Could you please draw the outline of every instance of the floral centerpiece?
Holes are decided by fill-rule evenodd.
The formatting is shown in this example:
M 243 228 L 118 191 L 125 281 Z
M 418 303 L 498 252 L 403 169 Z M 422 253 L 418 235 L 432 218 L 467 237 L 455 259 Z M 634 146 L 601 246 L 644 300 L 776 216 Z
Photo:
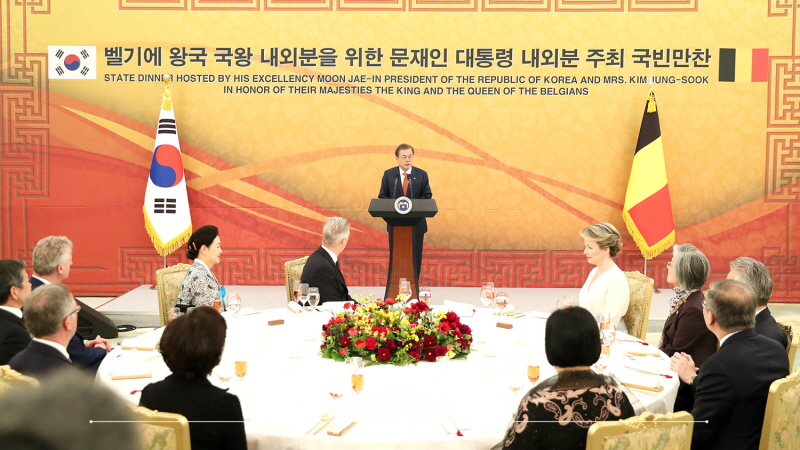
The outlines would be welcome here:
M 341 361 L 348 357 L 360 357 L 379 364 L 405 365 L 423 360 L 434 362 L 437 356 L 446 356 L 450 358 L 463 358 L 470 353 L 472 339 L 470 326 L 462 323 L 455 312 L 433 312 L 426 303 L 420 302 L 404 305 L 394 300 L 371 300 L 358 297 L 357 302 L 344 304 L 345 311 L 335 314 L 327 324 L 323 325 L 323 341 L 320 352 L 323 357 Z

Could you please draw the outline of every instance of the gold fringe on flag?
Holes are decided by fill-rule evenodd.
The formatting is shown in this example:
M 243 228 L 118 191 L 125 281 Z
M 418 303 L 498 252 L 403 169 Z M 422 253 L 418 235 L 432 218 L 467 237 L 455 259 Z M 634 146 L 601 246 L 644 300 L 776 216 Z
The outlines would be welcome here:
M 187 242 L 192 233 L 192 227 L 191 225 L 177 236 L 164 244 L 155 230 L 148 215 L 146 206 L 144 206 L 143 211 L 145 222 L 145 228 L 156 250 L 160 256 L 167 256 L 182 246 L 186 242 Z
M 666 236 L 658 242 L 652 246 L 649 246 L 639 231 L 630 215 L 627 211 L 623 211 L 623 220 L 629 233 L 639 249 L 642 255 L 648 260 L 652 259 L 656 257 L 666 250 L 672 247 L 675 243 L 675 231 L 673 230 Z

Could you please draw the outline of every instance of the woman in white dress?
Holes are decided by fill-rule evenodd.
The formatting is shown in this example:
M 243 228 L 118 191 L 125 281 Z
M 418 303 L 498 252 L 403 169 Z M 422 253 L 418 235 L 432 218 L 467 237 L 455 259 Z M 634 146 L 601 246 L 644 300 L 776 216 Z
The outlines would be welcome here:
M 620 320 L 627 310 L 629 302 L 630 292 L 625 274 L 615 263 L 613 259 L 619 252 L 622 246 L 621 236 L 615 227 L 608 223 L 598 223 L 583 229 L 580 233 L 584 241 L 584 254 L 590 264 L 596 266 L 590 273 L 579 294 L 580 306 L 588 310 L 597 317 L 602 314 L 609 318 L 610 323 L 618 329 L 624 329 L 624 324 L 620 324 Z
M 195 231 L 189 238 L 186 255 L 188 259 L 194 260 L 182 284 L 178 299 L 178 307 L 185 308 L 204 305 L 212 306 L 220 289 L 220 285 L 211 269 L 220 262 L 220 256 L 222 252 L 220 239 L 217 227 L 210 225 L 206 225 Z

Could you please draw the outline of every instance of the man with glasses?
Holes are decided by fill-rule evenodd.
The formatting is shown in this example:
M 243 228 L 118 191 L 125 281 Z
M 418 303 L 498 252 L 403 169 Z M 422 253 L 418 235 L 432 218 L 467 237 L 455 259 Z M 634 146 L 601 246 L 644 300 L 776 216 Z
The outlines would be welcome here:
M 28 276 L 24 268 L 23 260 L 0 260 L 0 365 L 6 365 L 12 357 L 25 348 L 30 343 L 31 338 L 25 327 L 21 309 L 25 300 L 31 291 L 31 285 L 28 281 Z
M 720 340 L 719 350 L 705 361 L 696 376 L 693 362 L 678 355 L 673 356 L 671 368 L 686 382 L 694 385 L 695 393 L 694 405 L 691 412 L 696 422 L 692 438 L 692 450 L 720 450 L 725 449 L 758 450 L 769 387 L 775 380 L 785 377 L 789 374 L 788 356 L 784 348 L 776 341 L 756 333 L 753 329 L 755 325 L 756 296 L 752 289 L 743 282 L 722 278 L 712 283 L 703 303 L 703 314 L 706 325 Z
M 787 349 L 789 345 L 788 338 L 785 332 L 772 315 L 767 305 L 773 291 L 773 282 L 769 273 L 763 263 L 748 257 L 739 257 L 729 263 L 730 271 L 727 276 L 728 279 L 734 279 L 748 284 L 755 293 L 757 302 L 755 332 L 774 339 Z
M 395 155 L 399 167 L 393 167 L 385 171 L 382 180 L 378 198 L 394 199 L 405 196 L 411 199 L 432 199 L 432 194 L 427 173 L 423 170 L 413 166 L 414 148 L 407 144 L 400 144 L 395 151 Z M 423 218 L 414 228 L 414 237 L 413 241 L 415 282 L 417 286 L 420 273 L 424 236 L 428 229 L 426 219 Z M 392 226 L 387 226 L 391 243 Z
M 34 248 L 32 258 L 34 274 L 30 280 L 33 290 L 51 283 L 62 283 L 71 273 L 73 246 L 72 242 L 65 236 L 49 236 L 39 240 Z M 111 349 L 109 341 L 99 336 L 92 340 L 84 340 L 83 336 L 76 330 L 67 347 L 70 359 L 77 365 L 95 372 L 106 355 Z
M 9 363 L 11 368 L 25 375 L 36 377 L 40 377 L 52 371 L 73 366 L 66 347 L 76 332 L 78 320 L 77 315 L 80 309 L 69 290 L 65 285 L 58 283 L 45 285 L 37 289 L 28 296 L 24 304 L 23 313 L 26 327 L 33 338 L 26 348 L 13 357 Z

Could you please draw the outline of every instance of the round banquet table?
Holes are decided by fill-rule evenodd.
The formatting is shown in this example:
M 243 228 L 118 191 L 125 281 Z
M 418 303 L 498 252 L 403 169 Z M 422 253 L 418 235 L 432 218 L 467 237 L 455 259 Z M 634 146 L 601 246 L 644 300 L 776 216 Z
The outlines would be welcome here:
M 479 307 L 473 317 L 461 317 L 473 330 L 473 352 L 465 359 L 435 363 L 423 362 L 405 367 L 374 365 L 363 368 L 364 390 L 358 395 L 349 389 L 349 369 L 344 363 L 320 358 L 321 327 L 330 317 L 330 311 L 296 315 L 286 308 L 253 312 L 243 310 L 237 317 L 224 312 L 229 329 L 221 366 L 232 368 L 235 360 L 248 360 L 248 372 L 241 381 L 235 377 L 225 385 L 216 375 L 219 366 L 209 378 L 216 386 L 227 387 L 241 400 L 249 449 L 444 449 L 487 449 L 500 442 L 521 400 L 533 385 L 526 378 L 527 365 L 534 364 L 541 366 L 540 382 L 555 374 L 544 353 L 544 327 L 546 314 L 532 313 L 522 318 L 499 317 Z M 668 370 L 669 359 L 652 345 L 619 341 L 612 346 L 606 369 L 625 383 L 658 388 L 658 392 L 630 388 L 629 393 L 638 399 L 641 409 L 657 413 L 671 412 L 679 384 L 676 374 Z M 97 374 L 98 379 L 128 401 L 138 403 L 141 389 L 148 384 L 165 378 L 170 372 L 157 351 L 153 350 L 163 329 L 156 329 L 150 333 L 125 341 L 105 358 Z M 347 385 L 344 397 L 334 401 L 328 394 L 332 379 Z M 336 417 L 317 434 L 307 434 L 327 412 Z M 354 422 L 354 426 L 340 436 L 329 435 L 326 431 L 340 429 Z M 518 393 L 513 393 L 509 387 L 514 379 L 525 381 Z M 283 318 L 284 324 L 269 327 L 267 321 Z M 512 329 L 497 328 L 498 321 L 512 324 Z M 672 375 L 667 378 L 627 367 Z M 634 339 L 620 333 L 619 339 Z M 643 352 L 660 356 L 641 356 Z

